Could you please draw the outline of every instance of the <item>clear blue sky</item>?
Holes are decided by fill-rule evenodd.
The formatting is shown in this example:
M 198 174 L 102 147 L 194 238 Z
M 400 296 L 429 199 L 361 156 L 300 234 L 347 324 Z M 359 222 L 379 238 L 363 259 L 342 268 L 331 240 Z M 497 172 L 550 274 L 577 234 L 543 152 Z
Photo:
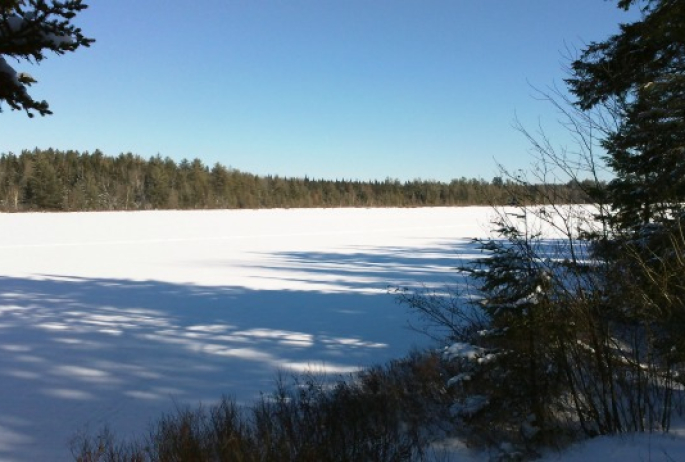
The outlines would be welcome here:
M 38 67 L 23 63 L 13 65 L 39 79 L 30 92 L 35 98 L 48 100 L 55 115 L 30 119 L 23 113 L 7 109 L 0 115 L 0 152 L 15 152 L 36 147 L 91 151 L 98 149 L 111 156 L 128 151 L 146 157 L 158 154 L 176 159 L 200 157 L 208 166 L 216 162 L 251 173 L 335 179 L 449 179 L 465 176 L 489 179 L 497 174 L 495 159 L 514 170 L 530 163 L 527 141 L 511 127 L 515 116 L 534 129 L 540 119 L 562 143 L 565 135 L 555 127 L 556 116 L 549 105 L 533 99 L 530 85 L 541 87 L 563 83 L 566 47 L 581 49 L 584 43 L 601 40 L 618 30 L 618 23 L 636 18 L 616 8 L 614 0 L 211 0 L 109 0 L 88 2 L 91 7 L 75 19 L 86 35 L 98 40 L 92 47 L 66 56 L 51 56 Z

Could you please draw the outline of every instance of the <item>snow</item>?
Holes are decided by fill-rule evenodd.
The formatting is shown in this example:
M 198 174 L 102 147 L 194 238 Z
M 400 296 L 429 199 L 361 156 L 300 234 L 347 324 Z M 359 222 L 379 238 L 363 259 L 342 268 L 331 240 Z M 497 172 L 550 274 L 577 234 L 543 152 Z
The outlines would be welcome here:
M 671 462 L 685 460 L 685 437 L 682 433 L 674 432 L 674 434 L 643 434 L 635 435 L 631 434 L 618 437 L 599 437 L 580 444 L 560 453 L 548 453 L 539 462 L 579 462 L 596 461 L 609 462 L 613 461 L 620 462 L 640 462 L 644 461 L 661 462 Z
M 410 314 L 388 291 L 388 287 L 415 285 L 442 287 L 459 279 L 452 270 L 467 260 L 482 257 L 470 238 L 487 236 L 492 213 L 489 208 L 471 208 L 188 211 L 37 214 L 0 214 L 0 461 L 72 460 L 67 442 L 81 431 L 95 432 L 107 424 L 119 436 L 140 435 L 156 417 L 184 405 L 209 404 L 226 394 L 245 404 L 272 388 L 278 373 L 311 371 L 333 377 L 404 355 L 413 346 L 429 346 L 428 339 L 406 328 Z M 683 437 L 653 435 L 622 439 L 597 439 L 562 454 L 549 453 L 542 460 L 684 460 Z M 457 442 L 444 442 L 444 451 L 459 460 L 488 460 Z M 454 353 L 469 356 L 468 344 Z
M 140 434 L 155 417 L 185 404 L 210 403 L 227 394 L 246 404 L 272 389 L 279 370 L 296 373 L 310 370 L 333 377 L 404 355 L 413 346 L 427 346 L 428 340 L 407 328 L 409 313 L 388 291 L 388 287 L 411 284 L 443 286 L 455 279 L 453 268 L 476 254 L 469 239 L 487 230 L 488 208 L 440 208 L 432 209 L 349 209 L 230 211 L 183 211 L 39 214 L 0 214 L 0 461 L 71 460 L 67 442 L 79 431 L 96 431 L 106 424 L 119 435 Z
M 444 355 L 445 359 L 451 360 L 459 358 L 465 358 L 471 360 L 476 360 L 484 355 L 484 351 L 482 348 L 466 343 L 460 342 L 456 342 L 445 348 Z

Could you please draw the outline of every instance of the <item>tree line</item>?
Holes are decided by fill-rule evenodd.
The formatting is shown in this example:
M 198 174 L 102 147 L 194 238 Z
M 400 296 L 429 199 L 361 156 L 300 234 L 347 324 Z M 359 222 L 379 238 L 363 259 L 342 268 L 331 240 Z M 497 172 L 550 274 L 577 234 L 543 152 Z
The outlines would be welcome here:
M 491 181 L 461 178 L 448 183 L 428 180 L 401 181 L 394 179 L 379 181 L 331 180 L 257 175 L 244 172 L 217 163 L 211 168 L 198 159 L 176 161 L 158 155 L 148 159 L 129 153 L 109 157 L 100 151 L 88 152 L 33 149 L 23 151 L 19 154 L 5 153 L 0 155 L 0 210 L 8 212 L 31 211 L 89 211 L 112 210 L 280 208 L 321 207 L 403 207 L 507 204 L 515 197 L 523 197 L 520 184 L 497 177 Z M 586 196 L 582 183 L 571 183 L 563 185 L 528 185 L 528 197 L 535 197 L 536 191 L 555 192 L 573 202 L 585 202 Z

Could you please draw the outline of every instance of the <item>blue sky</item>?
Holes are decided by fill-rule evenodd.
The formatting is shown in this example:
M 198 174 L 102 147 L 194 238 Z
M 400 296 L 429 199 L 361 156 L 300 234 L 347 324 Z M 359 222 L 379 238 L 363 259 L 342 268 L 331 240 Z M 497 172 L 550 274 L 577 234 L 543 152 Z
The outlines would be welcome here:
M 47 99 L 55 115 L 31 119 L 6 107 L 0 117 L 0 152 L 18 152 L 35 147 L 91 151 L 98 149 L 113 156 L 126 151 L 147 157 L 159 154 L 177 160 L 200 157 L 208 166 L 216 162 L 251 173 L 335 179 L 435 179 L 445 181 L 463 176 L 489 179 L 497 174 L 496 160 L 511 169 L 525 168 L 530 162 L 527 142 L 512 126 L 515 117 L 534 130 L 540 120 L 559 144 L 567 139 L 556 123 L 557 116 L 549 105 L 534 99 L 531 85 L 542 88 L 563 83 L 566 49 L 580 49 L 586 42 L 602 40 L 636 15 L 617 9 L 613 1 L 596 0 L 198 0 L 113 0 L 86 2 L 91 5 L 75 21 L 96 43 L 90 48 L 60 57 L 52 56 L 38 66 L 12 62 L 18 71 L 27 71 L 40 81 L 30 90 L 35 99 Z

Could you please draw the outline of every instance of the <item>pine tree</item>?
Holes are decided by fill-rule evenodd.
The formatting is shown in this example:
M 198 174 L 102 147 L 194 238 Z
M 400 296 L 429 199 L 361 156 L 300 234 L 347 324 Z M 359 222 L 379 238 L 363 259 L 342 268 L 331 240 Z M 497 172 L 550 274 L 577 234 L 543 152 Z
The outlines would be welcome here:
M 82 0 L 59 1 L 55 0 L 0 0 L 0 102 L 4 101 L 14 110 L 25 110 L 29 117 L 33 117 L 35 111 L 42 116 L 52 114 L 46 101 L 36 101 L 29 94 L 27 88 L 37 81 L 28 74 L 16 71 L 7 61 L 5 57 L 38 63 L 47 57 L 46 52 L 51 51 L 59 55 L 74 51 L 83 46 L 88 47 L 94 40 L 83 36 L 81 29 L 71 23 L 77 13 L 87 8 Z

